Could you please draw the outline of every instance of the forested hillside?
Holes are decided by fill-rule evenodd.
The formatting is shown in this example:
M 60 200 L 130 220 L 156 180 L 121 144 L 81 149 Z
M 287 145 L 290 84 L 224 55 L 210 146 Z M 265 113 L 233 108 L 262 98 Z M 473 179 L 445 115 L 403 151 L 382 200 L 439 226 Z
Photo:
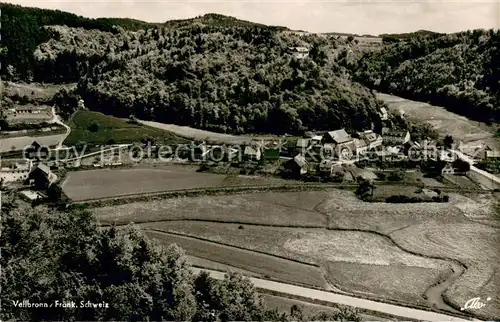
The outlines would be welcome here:
M 80 27 L 88 30 L 94 29 L 111 32 L 115 31 L 114 25 L 121 26 L 130 30 L 134 30 L 151 28 L 156 25 L 131 19 L 116 19 L 112 18 L 90 19 L 57 10 L 53 10 L 25 7 L 4 3 L 0 3 L 1 15 L 1 38 L 0 47 L 2 67 L 1 72 L 2 76 L 24 80 L 32 80 L 36 77 L 40 78 L 40 75 L 35 75 L 36 71 L 34 64 L 34 60 L 33 53 L 37 45 L 49 39 L 50 35 L 46 33 L 42 26 L 49 25 L 65 25 L 71 27 Z
M 379 107 L 383 105 L 365 88 L 350 81 L 346 70 L 335 62 L 334 57 L 346 41 L 335 37 L 301 36 L 285 32 L 286 28 L 263 25 L 215 14 L 209 14 L 191 19 L 168 21 L 160 26 L 127 19 L 88 19 L 63 12 L 28 8 L 2 4 L 2 30 L 4 42 L 3 60 L 7 79 L 51 83 L 66 83 L 79 82 L 78 91 L 89 108 L 122 117 L 127 117 L 132 114 L 142 119 L 193 126 L 227 133 L 259 132 L 274 133 L 300 133 L 309 129 L 321 130 L 342 127 L 350 129 L 362 129 L 377 125 Z M 298 60 L 288 53 L 289 46 L 305 46 L 311 49 L 310 58 Z
M 350 81 L 345 69 L 334 61 L 332 53 L 342 40 L 313 36 L 302 37 L 267 27 L 211 25 L 197 22 L 182 28 L 161 28 L 135 32 L 122 29 L 117 33 L 62 27 L 50 27 L 51 39 L 38 47 L 34 54 L 39 70 L 50 82 L 79 80 L 79 92 L 89 108 L 124 117 L 134 114 L 138 118 L 182 125 L 189 125 L 222 132 L 240 133 L 244 132 L 297 133 L 307 129 L 328 129 L 342 127 L 353 129 L 367 128 L 378 121 L 378 110 L 381 105 L 367 89 Z M 303 60 L 295 59 L 287 51 L 289 46 L 307 46 L 311 48 L 310 57 Z
M 492 30 L 475 30 L 455 34 L 419 36 L 403 40 L 383 48 L 382 50 L 364 54 L 356 63 L 350 66 L 356 80 L 367 86 L 381 91 L 398 95 L 411 99 L 430 102 L 437 105 L 441 105 L 456 113 L 481 121 L 500 122 L 499 96 L 500 92 L 500 32 Z

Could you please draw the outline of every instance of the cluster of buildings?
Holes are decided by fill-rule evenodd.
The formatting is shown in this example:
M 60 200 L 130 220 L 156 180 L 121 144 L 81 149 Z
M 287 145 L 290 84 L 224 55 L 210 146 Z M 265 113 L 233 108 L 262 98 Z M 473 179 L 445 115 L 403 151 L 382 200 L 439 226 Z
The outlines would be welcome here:
M 48 164 L 40 161 L 42 159 L 46 158 L 48 152 L 35 141 L 25 152 L 24 158 L 20 159 L 0 159 L 0 179 L 2 183 L 22 182 L 39 190 L 43 190 L 47 188 L 58 181 L 58 176 L 53 172 Z
M 2 110 L 1 115 L 11 122 L 21 121 L 38 122 L 50 120 L 52 117 L 52 112 L 50 106 L 37 106 L 30 104 L 24 105 L 18 105 L 14 107 Z
M 329 131 L 323 133 L 309 134 L 308 137 L 297 139 L 294 147 L 291 151 L 294 155 L 290 165 L 292 169 L 299 174 L 303 174 L 307 172 L 307 168 L 310 168 L 309 163 L 319 166 L 322 172 L 331 172 L 335 164 L 344 163 L 353 163 L 365 158 L 371 159 L 376 158 L 398 158 L 403 156 L 404 147 L 410 140 L 410 135 L 409 131 L 393 131 L 384 128 L 381 134 L 376 133 L 371 130 L 350 134 L 344 129 Z
M 412 141 L 408 130 L 392 130 L 384 127 L 380 134 L 371 130 L 350 134 L 344 129 L 322 133 L 310 134 L 306 137 L 297 139 L 294 146 L 290 152 L 292 158 L 285 167 L 298 177 L 311 172 L 334 176 L 341 165 L 352 165 L 360 161 L 377 164 L 381 162 L 396 163 L 403 161 L 412 161 L 416 164 L 423 160 L 438 161 L 445 165 L 439 171 L 443 174 L 453 174 L 458 172 L 455 166 L 456 156 L 440 146 L 436 141 L 424 140 L 420 142 Z
M 24 190 L 20 192 L 22 197 L 23 198 L 28 201 L 34 201 L 39 199 L 43 199 L 47 196 L 43 192 L 58 181 L 58 177 L 46 164 L 27 159 L 10 159 L 6 160 L 0 160 L 1 165 L 0 172 L 0 182 L 4 183 L 23 182 L 25 186 L 29 186 L 29 190 Z

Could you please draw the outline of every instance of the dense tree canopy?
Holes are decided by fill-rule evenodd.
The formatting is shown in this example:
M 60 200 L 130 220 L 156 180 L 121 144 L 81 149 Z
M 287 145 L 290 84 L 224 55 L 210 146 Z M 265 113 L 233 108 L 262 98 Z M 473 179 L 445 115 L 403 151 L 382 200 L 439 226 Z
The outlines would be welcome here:
M 441 105 L 456 113 L 475 119 L 483 121 L 500 121 L 500 112 L 498 108 L 500 88 L 500 72 L 499 68 L 500 48 L 500 30 L 474 30 L 460 33 L 444 35 L 435 34 L 412 37 L 384 47 L 382 50 L 366 53 L 351 67 L 357 81 L 372 88 L 421 101 L 428 101 L 437 105 Z
M 0 246 L 2 251 L 0 262 L 2 268 L 1 285 L 2 320 L 38 321 L 43 320 L 59 321 L 70 320 L 108 321 L 112 320 L 125 321 L 167 320 L 185 321 L 276 320 L 287 321 L 291 317 L 273 310 L 267 310 L 262 300 L 249 280 L 237 274 L 230 274 L 222 281 L 214 280 L 206 274 L 194 275 L 186 262 L 183 250 L 174 245 L 165 249 L 148 240 L 139 230 L 132 226 L 121 229 L 101 229 L 91 215 L 83 211 L 65 213 L 40 206 L 34 208 L 17 202 L 3 194 Z M 22 308 L 14 306 L 16 302 L 28 301 L 32 303 L 54 303 L 60 301 L 73 301 L 79 305 L 81 301 L 95 303 L 109 303 L 109 308 L 56 307 L 40 308 Z M 345 308 L 329 314 L 319 313 L 309 319 L 320 320 L 359 319 L 355 311 Z
M 85 101 L 87 107 L 123 117 L 133 114 L 142 119 L 153 119 L 161 122 L 188 125 L 223 132 L 236 132 L 298 133 L 308 129 L 328 129 L 342 127 L 359 130 L 368 128 L 378 121 L 378 109 L 383 104 L 362 86 L 351 82 L 344 68 L 336 64 L 331 53 L 337 47 L 337 39 L 317 36 L 302 37 L 270 28 L 254 26 L 224 26 L 197 23 L 178 29 L 164 28 L 133 32 L 122 29 L 117 33 L 62 27 L 50 27 L 52 38 L 38 47 L 34 54 L 40 70 L 49 81 L 75 81 L 80 78 L 79 93 Z M 310 47 L 310 57 L 302 60 L 288 54 L 288 47 L 300 45 Z
M 169 21 L 162 24 L 150 24 L 128 19 L 88 19 L 64 12 L 38 9 L 2 4 L 2 27 L 4 76 L 9 79 L 50 83 L 68 83 L 79 82 L 78 92 L 70 95 L 83 97 L 87 107 L 122 117 L 134 115 L 138 118 L 198 127 L 223 132 L 300 133 L 308 129 L 329 129 L 343 127 L 350 129 L 366 129 L 378 121 L 378 110 L 382 104 L 364 87 L 350 81 L 346 69 L 337 64 L 334 59 L 339 47 L 346 45 L 346 40 L 332 36 L 310 35 L 299 35 L 281 27 L 266 26 L 215 14 L 209 14 L 191 19 Z M 310 48 L 310 57 L 303 60 L 294 59 L 288 51 L 290 46 L 304 46 Z M 69 101 L 58 95 L 57 101 Z

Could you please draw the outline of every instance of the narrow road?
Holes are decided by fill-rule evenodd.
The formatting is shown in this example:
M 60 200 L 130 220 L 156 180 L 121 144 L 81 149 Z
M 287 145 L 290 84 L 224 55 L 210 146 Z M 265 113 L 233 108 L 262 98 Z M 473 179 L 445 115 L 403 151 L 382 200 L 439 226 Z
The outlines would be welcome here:
M 64 128 L 65 126 L 66 131 L 65 135 L 62 137 L 61 141 L 57 144 L 56 148 L 61 148 L 63 143 L 65 140 L 69 135 L 71 131 L 70 127 L 63 122 L 62 121 L 59 116 L 60 115 L 57 115 L 55 110 L 55 106 L 52 106 L 52 109 L 53 117 L 51 121 L 52 123 L 56 123 L 62 125 Z
M 249 277 L 250 281 L 258 288 L 297 296 L 306 297 L 311 299 L 350 306 L 362 309 L 380 312 L 403 318 L 430 321 L 471 321 L 466 319 L 450 316 L 443 314 L 422 310 L 415 309 L 369 300 L 313 289 L 272 281 L 259 278 Z M 209 273 L 212 278 L 219 279 L 224 279 L 225 273 L 206 269 L 192 268 L 195 273 L 205 271 Z
M 457 156 L 459 158 L 465 161 L 470 164 L 470 171 L 471 171 L 497 184 L 500 184 L 500 178 L 495 175 L 488 172 L 480 169 L 474 166 L 475 162 L 472 158 L 459 151 L 454 150 L 450 150 L 450 152 Z

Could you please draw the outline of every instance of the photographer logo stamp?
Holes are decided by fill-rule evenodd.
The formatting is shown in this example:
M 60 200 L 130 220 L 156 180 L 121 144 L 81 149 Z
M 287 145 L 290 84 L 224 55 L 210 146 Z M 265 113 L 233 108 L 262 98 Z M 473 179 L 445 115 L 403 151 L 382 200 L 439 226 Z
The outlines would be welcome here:
M 480 297 L 475 297 L 477 298 L 472 298 L 467 301 L 463 307 L 461 307 L 461 311 L 463 311 L 469 309 L 480 309 L 486 306 L 486 303 L 482 302 Z M 486 300 L 486 302 L 490 301 L 492 297 L 488 297 Z

